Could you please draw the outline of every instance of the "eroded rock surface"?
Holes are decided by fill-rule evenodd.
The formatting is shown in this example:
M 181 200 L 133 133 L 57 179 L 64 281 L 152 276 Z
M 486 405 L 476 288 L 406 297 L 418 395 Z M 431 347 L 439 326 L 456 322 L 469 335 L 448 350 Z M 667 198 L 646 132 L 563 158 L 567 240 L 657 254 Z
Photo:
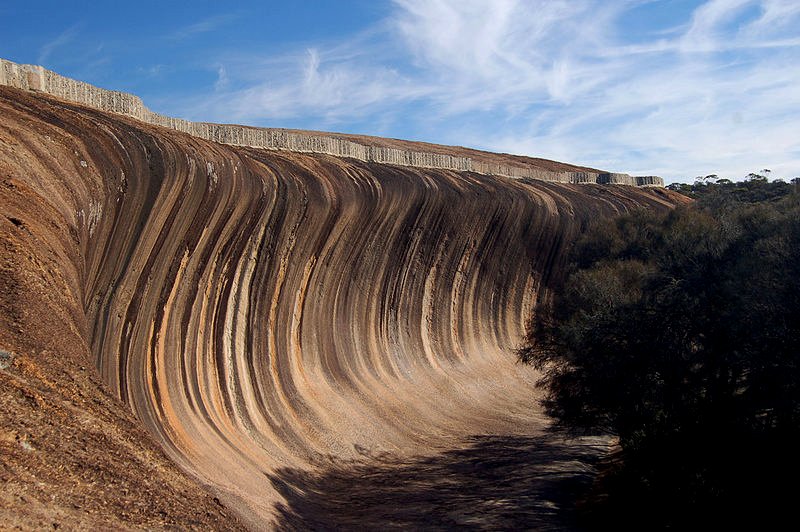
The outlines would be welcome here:
M 321 477 L 343 482 L 342 464 L 406 463 L 410 458 L 437 472 L 423 456 L 441 455 L 474 438 L 539 434 L 546 426 L 531 385 L 537 375 L 516 363 L 513 355 L 537 301 L 547 303 L 549 281 L 562 270 L 565 247 L 589 220 L 634 208 L 669 208 L 677 200 L 669 191 L 618 186 L 575 185 L 379 164 L 321 154 L 288 153 L 225 145 L 12 88 L 0 87 L 0 348 L 4 353 L 0 376 L 0 522 L 23 526 L 227 528 L 353 522 L 346 518 L 327 520 L 323 512 L 335 512 L 336 496 L 313 498 Z M 308 483 L 285 491 L 286 484 L 308 476 Z

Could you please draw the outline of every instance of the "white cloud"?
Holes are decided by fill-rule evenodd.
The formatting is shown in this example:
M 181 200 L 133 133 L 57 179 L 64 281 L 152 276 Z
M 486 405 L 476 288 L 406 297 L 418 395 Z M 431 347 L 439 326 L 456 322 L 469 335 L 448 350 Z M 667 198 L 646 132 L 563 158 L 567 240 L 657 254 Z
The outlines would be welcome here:
M 75 24 L 65 30 L 56 37 L 42 46 L 37 60 L 37 64 L 42 65 L 47 64 L 48 61 L 53 52 L 73 41 L 78 34 L 81 28 L 81 24 Z
M 690 29 L 681 37 L 681 50 L 688 52 L 694 52 L 698 51 L 705 52 L 716 51 L 719 44 L 726 24 L 736 18 L 744 8 L 753 3 L 753 0 L 710 0 L 695 10 L 692 19 Z
M 782 31 L 793 26 L 796 28 L 797 18 L 800 14 L 800 3 L 795 0 L 764 0 L 761 5 L 762 12 L 761 16 L 747 27 L 747 32 L 753 35 L 758 36 L 762 35 L 767 36 L 777 31 Z
M 614 170 L 662 174 L 671 179 L 714 172 L 736 178 L 763 166 L 795 175 L 800 174 L 800 68 L 800 40 L 795 29 L 800 21 L 800 4 L 794 0 L 713 0 L 700 4 L 681 25 L 665 28 L 651 22 L 632 38 L 620 19 L 648 2 L 584 0 L 394 0 L 392 13 L 382 24 L 344 42 L 315 44 L 307 49 L 275 56 L 233 54 L 220 60 L 216 95 L 192 103 L 203 118 L 269 124 L 277 120 L 298 119 L 322 129 L 369 121 L 375 127 L 362 133 L 403 132 L 392 136 L 425 135 L 432 140 L 547 157 Z
M 180 28 L 174 31 L 166 37 L 171 40 L 181 41 L 201 34 L 214 31 L 225 25 L 235 21 L 240 15 L 233 13 L 226 13 L 208 17 Z
M 263 69 L 263 81 L 244 89 L 235 91 L 234 97 L 223 95 L 225 102 L 223 111 L 241 119 L 260 119 L 291 118 L 311 113 L 334 124 L 339 119 L 349 119 L 395 102 L 411 98 L 421 91 L 391 69 L 374 66 L 366 70 L 315 49 L 308 49 L 302 56 L 292 55 L 284 62 L 270 65 Z
M 219 65 L 217 69 L 217 79 L 214 85 L 214 91 L 219 92 L 223 91 L 228 88 L 230 81 L 228 77 L 227 72 L 224 65 Z

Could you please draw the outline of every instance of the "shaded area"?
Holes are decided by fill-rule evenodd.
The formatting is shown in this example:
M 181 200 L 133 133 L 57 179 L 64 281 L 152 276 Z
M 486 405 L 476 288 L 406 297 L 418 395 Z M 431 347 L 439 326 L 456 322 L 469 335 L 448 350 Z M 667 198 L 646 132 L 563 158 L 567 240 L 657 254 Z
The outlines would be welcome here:
M 546 372 L 542 384 L 548 395 L 543 404 L 559 425 L 571 430 L 611 432 L 618 435 L 622 454 L 617 473 L 608 479 L 609 513 L 630 518 L 632 506 L 653 527 L 693 528 L 700 522 L 715 530 L 722 524 L 739 530 L 743 520 L 755 521 L 756 529 L 763 529 L 764 519 L 795 512 L 797 490 L 793 483 L 800 466 L 800 282 L 800 196 L 785 182 L 772 183 L 757 175 L 746 183 L 698 185 L 697 203 L 662 214 L 640 211 L 591 227 L 576 244 L 563 288 L 557 288 L 552 320 L 540 320 L 521 356 Z
M 600 437 L 572 439 L 553 433 L 534 436 L 475 436 L 462 448 L 427 457 L 417 457 L 404 461 L 386 455 L 367 462 L 332 463 L 320 474 L 298 469 L 280 469 L 270 476 L 273 485 L 287 502 L 277 505 L 277 528 L 291 530 L 310 529 L 453 529 L 517 529 L 559 530 L 576 528 L 575 503 L 588 493 L 599 461 L 608 451 L 609 439 Z

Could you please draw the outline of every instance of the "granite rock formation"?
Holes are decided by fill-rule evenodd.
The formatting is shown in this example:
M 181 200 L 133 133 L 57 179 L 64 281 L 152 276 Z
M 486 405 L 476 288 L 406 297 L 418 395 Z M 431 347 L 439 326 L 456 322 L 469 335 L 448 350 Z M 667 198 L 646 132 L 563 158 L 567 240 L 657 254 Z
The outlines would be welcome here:
M 552 278 L 561 274 L 565 247 L 589 220 L 636 208 L 670 209 L 677 197 L 663 188 L 564 184 L 524 178 L 512 179 L 465 171 L 389 165 L 338 156 L 227 145 L 30 91 L 0 86 L 0 454 L 0 521 L 24 526 L 225 528 L 279 526 L 290 497 L 279 471 L 324 472 L 328 467 L 437 453 L 477 435 L 538 434 L 547 426 L 531 386 L 536 373 L 515 363 L 514 354 L 536 305 L 548 303 Z M 314 497 L 314 483 L 290 492 Z M 317 514 L 308 523 L 336 522 Z

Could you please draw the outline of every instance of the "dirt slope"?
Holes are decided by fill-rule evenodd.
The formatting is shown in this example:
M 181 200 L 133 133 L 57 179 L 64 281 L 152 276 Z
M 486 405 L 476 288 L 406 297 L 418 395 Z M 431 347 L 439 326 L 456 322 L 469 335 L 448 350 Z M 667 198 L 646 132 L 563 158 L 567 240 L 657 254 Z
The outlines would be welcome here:
M 537 298 L 548 299 L 547 285 L 562 265 L 564 247 L 588 220 L 637 207 L 668 208 L 676 198 L 663 189 L 528 182 L 453 172 L 394 167 L 331 157 L 225 146 L 15 89 L 0 88 L 0 381 L 0 522 L 29 529 L 59 524 L 72 528 L 231 528 L 351 522 L 325 518 L 331 494 L 311 505 L 296 500 L 320 489 L 312 480 L 343 464 L 393 462 L 445 452 L 470 438 L 538 434 L 546 425 L 530 387 L 536 374 L 514 363 L 512 349 L 519 344 Z

